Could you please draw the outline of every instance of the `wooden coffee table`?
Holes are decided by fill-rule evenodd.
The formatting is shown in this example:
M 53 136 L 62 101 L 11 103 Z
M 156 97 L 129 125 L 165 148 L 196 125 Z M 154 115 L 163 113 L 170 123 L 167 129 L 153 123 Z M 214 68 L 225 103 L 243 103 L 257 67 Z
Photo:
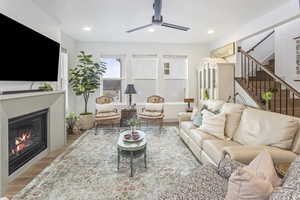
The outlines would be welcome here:
M 144 155 L 144 160 L 145 168 L 147 168 L 147 155 L 146 151 L 147 147 L 147 143 L 146 136 L 144 132 L 139 130 L 136 132 L 139 132 L 141 138 L 144 138 L 138 142 L 128 142 L 124 141 L 124 135 L 128 134 L 132 130 L 127 130 L 122 132 L 121 132 L 119 137 L 117 145 L 118 153 L 117 169 L 119 170 L 120 161 L 120 157 L 123 156 L 129 156 L 130 158 L 130 177 L 133 177 L 133 159 L 141 156 Z

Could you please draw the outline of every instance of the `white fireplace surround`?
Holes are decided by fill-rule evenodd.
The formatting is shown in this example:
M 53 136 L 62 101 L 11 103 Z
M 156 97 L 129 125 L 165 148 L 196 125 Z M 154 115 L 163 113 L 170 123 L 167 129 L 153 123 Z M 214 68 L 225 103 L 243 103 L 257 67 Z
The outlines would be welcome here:
M 65 93 L 62 91 L 56 91 L 52 92 L 46 92 L 28 93 L 8 95 L 0 95 L 0 197 L 4 195 L 7 188 L 8 183 L 16 178 L 20 174 L 29 167 L 40 159 L 46 156 L 47 153 L 54 151 L 66 144 L 65 117 Z M 48 140 L 47 149 L 42 152 L 19 169 L 11 175 L 9 177 L 8 168 L 8 158 L 9 160 L 8 151 L 8 120 L 12 118 L 35 112 L 41 110 L 49 108 L 48 117 Z

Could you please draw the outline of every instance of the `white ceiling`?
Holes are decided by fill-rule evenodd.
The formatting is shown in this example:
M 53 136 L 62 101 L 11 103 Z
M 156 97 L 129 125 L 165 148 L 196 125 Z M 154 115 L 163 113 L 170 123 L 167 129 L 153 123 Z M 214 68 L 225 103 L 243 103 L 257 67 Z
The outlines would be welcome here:
M 284 4 L 288 0 L 163 0 L 162 14 L 165 22 L 191 27 L 190 32 L 184 32 L 160 27 L 153 33 L 144 30 L 129 34 L 124 31 L 150 23 L 153 12 L 152 5 L 154 0 L 32 0 L 36 3 L 46 12 L 55 18 L 61 25 L 62 31 L 80 41 L 95 41 L 118 42 L 149 42 L 172 43 L 208 43 L 232 33 L 242 25 Z M 85 26 L 92 26 L 92 31 L 86 32 L 81 29 Z M 214 29 L 216 33 L 212 35 L 207 34 L 208 29 Z

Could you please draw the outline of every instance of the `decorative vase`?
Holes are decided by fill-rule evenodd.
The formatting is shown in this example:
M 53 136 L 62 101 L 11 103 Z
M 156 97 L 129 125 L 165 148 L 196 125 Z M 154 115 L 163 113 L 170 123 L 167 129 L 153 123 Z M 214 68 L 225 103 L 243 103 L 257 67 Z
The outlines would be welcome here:
M 78 125 L 79 129 L 86 130 L 90 129 L 94 127 L 94 119 L 93 114 L 84 114 L 86 115 L 81 115 L 79 116 Z
M 131 134 L 135 133 L 136 131 L 136 126 L 131 126 Z
M 270 111 L 269 106 L 269 101 L 266 101 L 265 107 L 266 109 L 266 111 Z

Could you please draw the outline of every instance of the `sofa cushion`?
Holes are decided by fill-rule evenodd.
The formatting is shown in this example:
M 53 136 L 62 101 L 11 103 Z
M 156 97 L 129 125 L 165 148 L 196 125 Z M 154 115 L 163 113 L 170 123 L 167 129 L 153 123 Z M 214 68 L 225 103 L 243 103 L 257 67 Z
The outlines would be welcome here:
M 204 132 L 219 138 L 221 139 L 225 139 L 224 133 L 226 117 L 225 118 L 225 114 L 219 113 L 221 114 L 215 114 L 207 110 L 203 110 L 202 113 L 203 114 L 202 118 L 202 124 L 198 129 Z
M 113 104 L 114 103 L 109 103 L 107 104 L 96 104 L 96 107 L 97 113 L 114 112 L 115 112 L 115 108 Z
M 243 112 L 240 124 L 238 130 L 234 136 L 234 140 L 242 144 L 247 145 L 265 145 L 282 148 L 283 149 L 291 149 L 294 138 L 299 126 L 299 124 L 297 120 L 291 117 L 284 115 L 276 113 L 259 110 L 258 109 L 247 108 Z
M 239 146 L 241 145 L 237 143 L 232 141 L 228 141 L 216 139 L 217 140 L 204 140 L 203 143 L 203 150 L 215 163 L 219 163 L 223 155 L 223 148 L 227 146 Z
M 293 161 L 296 157 L 297 155 L 294 153 L 290 151 L 281 149 L 274 147 L 265 146 L 261 145 L 244 145 L 240 146 L 232 146 L 224 147 L 223 152 L 230 155 L 231 159 L 236 160 L 245 164 L 249 164 L 259 153 L 265 150 L 269 152 L 275 164 L 276 163 L 289 163 Z
M 188 134 L 190 134 L 191 129 L 196 129 L 197 127 L 193 125 L 192 121 L 184 121 L 180 123 L 181 130 L 182 128 L 184 132 Z
M 294 139 L 292 147 L 292 151 L 298 154 L 300 154 L 300 128 L 298 130 Z M 300 127 L 300 120 L 298 118 L 299 123 L 299 127 Z
M 201 130 L 195 129 L 191 129 L 190 134 L 189 134 L 192 139 L 202 148 L 203 142 L 204 140 L 211 139 L 209 140 L 213 139 L 217 139 L 217 138 L 213 136 L 203 132 Z
M 228 187 L 228 192 L 227 192 L 225 200 L 267 200 L 271 194 L 273 190 L 273 187 L 271 183 L 262 175 L 257 175 L 250 170 L 249 170 L 245 168 L 239 168 L 232 174 L 229 180 Z
M 218 175 L 216 167 L 211 164 L 202 166 L 196 169 L 186 176 L 175 176 L 172 186 L 168 190 L 163 192 L 159 194 L 159 200 L 224 200 L 227 190 L 227 184 L 228 180 Z
M 243 111 L 246 107 L 245 106 L 241 104 L 225 103 L 222 108 L 221 111 L 221 113 L 225 113 L 226 117 L 225 130 L 225 136 L 226 136 L 231 139 L 234 135 L 240 123 L 241 117 Z

